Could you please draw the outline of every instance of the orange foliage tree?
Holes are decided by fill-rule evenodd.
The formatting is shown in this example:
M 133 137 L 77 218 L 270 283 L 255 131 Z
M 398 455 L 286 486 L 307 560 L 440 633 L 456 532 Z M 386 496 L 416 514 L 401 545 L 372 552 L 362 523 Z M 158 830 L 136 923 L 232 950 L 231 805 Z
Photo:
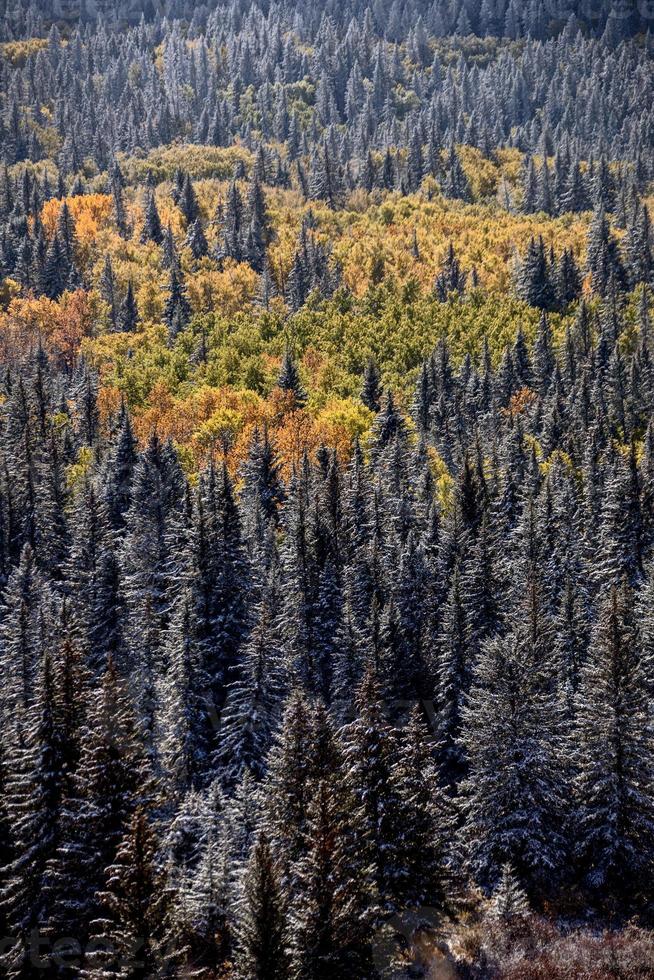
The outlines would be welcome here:
M 83 339 L 92 335 L 98 314 L 97 303 L 88 292 L 81 290 L 64 293 L 58 302 L 45 297 L 35 298 L 16 298 L 11 301 L 3 325 L 5 330 L 16 330 L 24 339 L 26 348 L 40 339 L 47 351 L 52 354 L 63 369 L 72 370 Z

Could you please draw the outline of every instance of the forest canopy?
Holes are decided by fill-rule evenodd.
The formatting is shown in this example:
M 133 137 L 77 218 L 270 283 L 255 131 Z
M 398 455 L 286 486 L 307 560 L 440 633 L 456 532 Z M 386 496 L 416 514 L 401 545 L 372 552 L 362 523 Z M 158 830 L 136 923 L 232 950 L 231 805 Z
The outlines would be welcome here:
M 380 0 L 245 2 L 14 0 L 0 9 L 0 660 L 4 681 L 0 704 L 0 969 L 15 980 L 198 977 L 204 980 L 361 980 L 442 974 L 463 980 L 649 978 L 654 957 L 654 253 L 650 214 L 654 195 L 654 75 L 648 6 L 554 0 Z

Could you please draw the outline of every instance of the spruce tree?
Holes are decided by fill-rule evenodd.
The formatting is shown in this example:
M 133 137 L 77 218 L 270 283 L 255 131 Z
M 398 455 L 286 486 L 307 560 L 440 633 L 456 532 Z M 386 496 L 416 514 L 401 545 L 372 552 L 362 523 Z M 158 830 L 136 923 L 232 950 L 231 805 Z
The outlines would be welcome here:
M 223 226 L 218 253 L 219 260 L 224 257 L 231 258 L 238 262 L 243 261 L 244 257 L 245 217 L 245 211 L 241 194 L 237 184 L 234 180 L 229 187 L 225 204 Z
M 123 402 L 118 418 L 117 430 L 112 444 L 108 449 L 102 469 L 101 490 L 107 505 L 110 521 L 115 531 L 122 530 L 126 513 L 130 503 L 131 484 L 137 457 L 136 442 L 129 413 Z
M 182 272 L 179 266 L 175 262 L 171 269 L 168 286 L 168 294 L 165 305 L 163 319 L 168 328 L 169 338 L 169 343 L 173 343 L 179 333 L 186 328 L 191 316 L 191 307 L 189 302 Z
M 11 710 L 12 722 L 21 732 L 27 725 L 26 714 L 32 704 L 44 636 L 51 621 L 50 591 L 48 583 L 38 570 L 33 549 L 28 543 L 21 552 L 20 559 L 7 584 L 3 598 L 4 609 L 0 632 L 3 641 L 2 660 L 7 679 L 6 704 Z
M 118 321 L 119 327 L 122 332 L 129 333 L 133 332 L 137 328 L 139 321 L 139 313 L 137 303 L 134 295 L 134 291 L 132 282 L 130 279 L 124 299 L 121 305 Z
M 293 407 L 300 409 L 304 407 L 307 400 L 307 396 L 300 379 L 298 370 L 294 360 L 288 348 L 287 348 L 284 353 L 280 370 L 277 381 L 277 387 L 283 392 L 290 396 Z
M 634 897 L 651 871 L 654 848 L 654 796 L 652 791 L 654 764 L 654 745 L 647 707 L 649 695 L 640 657 L 635 626 L 632 593 L 625 587 L 612 587 L 602 598 L 599 617 L 589 648 L 589 658 L 581 670 L 575 706 L 576 712 L 574 731 L 576 856 L 589 884 L 605 898 Z
M 50 937 L 75 936 L 85 949 L 92 930 L 92 922 L 100 915 L 99 894 L 105 883 L 105 871 L 112 861 L 140 793 L 144 794 L 144 768 L 137 740 L 137 730 L 126 685 L 118 676 L 114 662 L 110 657 L 106 670 L 96 686 L 86 693 L 88 700 L 80 745 L 79 764 L 74 772 L 69 773 L 60 811 L 60 831 L 57 849 L 49 864 L 46 879 L 47 909 L 46 932 Z
M 201 658 L 207 673 L 208 690 L 207 696 L 215 711 L 220 711 L 224 705 L 228 683 L 236 675 L 237 655 L 247 629 L 247 610 L 246 601 L 250 580 L 250 563 L 244 547 L 241 520 L 232 482 L 225 464 L 217 468 L 211 463 L 199 486 L 195 510 L 186 534 L 184 550 L 187 563 L 187 576 Z
M 286 980 L 289 971 L 283 899 L 274 862 L 267 839 L 263 833 L 258 836 L 250 855 L 243 883 L 243 896 L 238 918 L 236 959 L 238 976 L 244 980 Z
M 186 244 L 192 254 L 194 259 L 198 260 L 208 254 L 208 245 L 200 219 L 198 217 L 190 226 L 186 240 Z
M 630 287 L 633 288 L 641 283 L 648 284 L 652 283 L 654 275 L 654 259 L 652 243 L 653 243 L 650 218 L 647 206 L 643 204 L 639 206 L 628 226 L 625 249 L 627 272 Z
M 642 538 L 643 530 L 637 472 L 633 449 L 627 462 L 620 456 L 614 457 L 613 466 L 606 474 L 599 525 L 599 544 L 593 570 L 596 581 L 606 586 L 619 585 L 625 579 L 633 584 L 642 576 Z
M 182 186 L 177 203 L 185 218 L 187 223 L 187 228 L 193 225 L 199 220 L 199 208 L 195 191 L 190 176 L 186 173 Z
M 305 852 L 307 808 L 312 794 L 312 787 L 310 783 L 310 760 L 307 749 L 310 744 L 312 725 L 309 705 L 299 689 L 291 691 L 285 707 L 280 728 L 268 759 L 268 774 L 265 786 L 266 809 L 265 816 L 265 827 L 273 854 L 279 866 L 282 888 L 287 888 L 293 878 L 293 867 Z
M 254 170 L 248 191 L 247 208 L 249 222 L 248 239 L 248 259 L 253 268 L 260 273 L 263 269 L 266 255 L 266 250 L 272 238 L 272 229 L 263 191 L 261 180 L 257 172 Z
M 291 956 L 290 976 L 297 979 L 311 977 L 320 980 L 336 977 L 365 976 L 370 974 L 370 952 L 368 933 L 371 912 L 366 879 L 355 828 L 348 826 L 348 800 L 341 801 L 338 789 L 321 778 L 315 787 L 307 812 L 307 853 L 298 864 L 294 900 L 289 917 Z
M 513 922 L 518 918 L 526 917 L 530 910 L 529 901 L 525 892 L 521 887 L 511 866 L 508 862 L 503 866 L 501 878 L 497 887 L 493 894 L 491 908 L 493 916 L 508 924 Z
M 449 148 L 448 159 L 446 165 L 445 178 L 442 184 L 442 192 L 444 196 L 448 198 L 459 199 L 469 203 L 472 199 L 472 195 L 468 179 L 464 171 L 458 154 L 453 143 Z
M 553 300 L 553 289 L 542 237 L 537 240 L 532 238 L 525 254 L 519 264 L 516 279 L 516 289 L 519 297 L 532 306 L 546 310 L 552 308 Z
M 229 785 L 238 780 L 246 768 L 260 778 L 265 774 L 265 762 L 275 732 L 280 720 L 282 695 L 285 687 L 285 671 L 279 623 L 279 610 L 281 602 L 281 587 L 279 569 L 276 562 L 271 567 L 268 578 L 262 589 L 261 598 L 253 612 L 254 624 L 244 649 L 239 653 L 239 678 L 230 684 L 222 717 L 218 753 L 218 761 L 224 773 L 223 779 Z
M 62 203 L 57 219 L 56 233 L 64 252 L 67 266 L 72 266 L 74 262 L 74 254 L 77 243 L 74 220 L 66 201 Z
M 127 639 L 133 666 L 138 665 L 146 637 L 154 641 L 155 649 L 163 653 L 164 637 L 170 614 L 170 588 L 178 569 L 175 562 L 174 539 L 173 534 L 181 515 L 184 496 L 184 477 L 172 444 L 162 444 L 154 434 L 136 463 L 132 480 L 130 505 L 125 517 L 125 531 L 121 548 L 121 559 L 124 576 L 124 593 L 129 614 Z
M 343 746 L 356 813 L 356 828 L 363 854 L 364 865 L 370 869 L 373 894 L 381 910 L 388 911 L 400 906 L 405 874 L 401 859 L 403 810 L 400 788 L 392 775 L 397 758 L 396 736 L 385 718 L 385 706 L 382 701 L 380 686 L 372 670 L 367 670 L 355 698 L 356 717 L 343 731 Z
M 324 200 L 331 209 L 336 210 L 342 205 L 344 193 L 342 178 L 339 166 L 330 148 L 326 138 L 317 149 L 312 160 L 311 179 L 310 183 L 309 196 L 311 200 Z
M 430 736 L 421 706 L 416 704 L 411 710 L 407 725 L 399 732 L 397 759 L 393 766 L 393 778 L 399 789 L 401 816 L 400 860 L 403 879 L 398 889 L 407 907 L 427 906 L 445 911 L 450 908 L 456 886 L 451 868 L 454 849 L 454 816 L 451 803 L 439 787 L 441 780 L 435 761 L 437 747 Z
M 159 215 L 153 191 L 151 189 L 146 196 L 144 211 L 144 221 L 141 236 L 141 242 L 145 243 L 152 241 L 159 246 L 163 242 L 163 234 Z
M 212 707 L 207 695 L 209 691 L 209 681 L 205 670 L 193 615 L 192 596 L 187 592 L 180 600 L 179 607 L 171 621 L 167 639 L 167 660 L 169 665 L 162 697 L 161 716 L 161 747 L 168 799 L 174 801 L 181 799 L 188 790 L 206 783 L 210 769 L 210 759 L 212 744 Z
M 503 638 L 488 640 L 474 669 L 473 685 L 463 716 L 462 741 L 467 754 L 469 773 L 461 788 L 465 827 L 464 834 L 469 864 L 477 880 L 492 887 L 499 879 L 503 865 L 510 861 L 524 886 L 538 890 L 553 884 L 565 871 L 566 772 L 563 735 L 562 705 L 539 661 L 537 648 L 522 624 Z
M 467 274 L 462 271 L 452 243 L 450 242 L 445 261 L 435 281 L 434 288 L 435 295 L 442 302 L 446 302 L 451 294 L 463 295 L 465 289 L 467 278 Z
M 55 232 L 48 246 L 44 261 L 41 283 L 44 295 L 49 299 L 58 300 L 70 281 L 71 265 L 66 253 L 66 249 L 62 244 L 59 233 Z
M 100 283 L 102 295 L 109 308 L 109 322 L 112 330 L 115 330 L 117 325 L 117 308 L 116 287 L 111 259 L 108 253 L 105 257 L 105 263 Z
M 242 469 L 243 485 L 243 497 L 249 520 L 254 520 L 259 512 L 266 521 L 276 522 L 278 518 L 278 508 L 285 495 L 280 473 L 281 463 L 270 440 L 268 428 L 255 429 L 247 458 Z
M 611 231 L 605 211 L 602 205 L 598 204 L 589 229 L 587 243 L 587 268 L 590 273 L 593 290 L 601 296 L 606 296 L 611 288 L 620 288 L 624 285 L 625 275 L 624 269 L 616 240 Z
M 66 582 L 74 599 L 76 626 L 82 642 L 89 667 L 96 673 L 103 671 L 109 655 L 120 658 L 122 653 L 122 603 L 118 591 L 118 573 L 115 546 L 109 515 L 101 493 L 95 483 L 86 479 L 77 492 L 71 524 L 71 545 L 66 571 Z
M 364 371 L 362 388 L 361 393 L 361 400 L 365 406 L 375 413 L 379 412 L 381 405 L 381 398 L 382 390 L 380 373 L 374 358 L 368 358 Z
M 126 963 L 128 972 L 133 976 L 165 975 L 170 965 L 166 959 L 166 938 L 169 895 L 164 876 L 157 866 L 156 839 L 145 810 L 139 806 L 135 812 L 113 862 L 107 870 L 107 883 L 100 895 L 101 917 L 94 924 L 91 951 L 87 953 L 81 975 L 89 980 L 94 976 L 115 973 Z
M 18 942 L 5 953 L 5 968 L 9 975 L 21 976 L 25 967 L 21 960 L 33 930 L 43 928 L 46 918 L 45 887 L 48 864 L 56 850 L 59 831 L 59 818 L 64 774 L 55 714 L 54 676 L 51 657 L 46 653 L 40 666 L 33 707 L 30 711 L 26 737 L 11 743 L 13 756 L 7 777 L 5 807 L 11 830 L 12 862 L 4 871 L 0 900 L 10 933 Z

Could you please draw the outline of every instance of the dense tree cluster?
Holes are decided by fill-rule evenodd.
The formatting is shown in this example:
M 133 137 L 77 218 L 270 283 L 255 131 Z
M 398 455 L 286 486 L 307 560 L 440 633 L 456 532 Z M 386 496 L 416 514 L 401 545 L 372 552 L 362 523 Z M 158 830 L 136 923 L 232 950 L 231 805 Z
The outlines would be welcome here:
M 26 976 L 22 957 L 34 928 L 48 941 L 73 936 L 82 949 L 82 977 L 106 977 L 138 941 L 140 960 L 163 976 L 192 965 L 208 978 L 223 963 L 236 962 L 239 976 L 373 976 L 370 937 L 387 916 L 418 904 L 449 913 L 469 884 L 505 895 L 507 867 L 529 902 L 555 901 L 572 884 L 596 907 L 645 912 L 654 866 L 654 736 L 651 728 L 654 471 L 652 334 L 644 292 L 638 333 L 630 338 L 615 294 L 594 317 L 581 305 L 576 324 L 557 350 L 545 313 L 531 350 L 520 332 L 495 369 L 488 358 L 453 365 L 444 342 L 423 365 L 410 426 L 369 364 L 361 396 L 377 413 L 368 448 L 357 448 L 345 470 L 326 446 L 283 479 L 278 455 L 265 430 L 257 432 L 236 484 L 217 455 L 190 485 L 173 447 L 154 436 L 139 450 L 125 408 L 104 427 L 99 423 L 96 379 L 81 363 L 71 376 L 54 371 L 42 350 L 7 368 L 3 381 L 0 569 L 3 583 L 2 913 L 5 931 L 17 939 L 4 960 L 10 976 Z M 289 352 L 278 381 L 299 410 L 306 396 Z M 436 482 L 436 460 L 447 477 L 447 492 Z
M 227 3 L 17 0 L 3 5 L 0 23 L 0 670 L 0 971 L 15 980 L 197 977 L 206 980 L 375 980 L 384 973 L 396 933 L 417 922 L 424 950 L 468 978 L 648 976 L 654 923 L 654 250 L 650 216 L 654 155 L 654 77 L 647 5 L 499 0 L 405 0 Z
M 66 37 L 35 15 L 33 2 L 21 37 L 44 39 L 29 44 L 20 58 L 0 60 L 2 158 L 8 163 L 55 156 L 64 178 L 85 169 L 106 171 L 117 152 L 139 153 L 180 138 L 214 146 L 228 146 L 238 139 L 250 146 L 256 138 L 275 146 L 272 176 L 282 183 L 292 176 L 313 195 L 336 204 L 347 186 L 414 188 L 430 173 L 442 182 L 448 196 L 466 198 L 468 192 L 452 145 L 466 143 L 489 154 L 499 146 L 517 146 L 527 154 L 556 154 L 554 168 L 527 166 L 525 175 L 527 203 L 544 208 L 584 208 L 592 185 L 603 179 L 607 159 L 627 161 L 636 182 L 651 176 L 652 82 L 648 40 L 641 39 L 651 22 L 606 3 L 583 7 L 577 20 L 566 3 L 401 3 L 385 1 L 374 4 L 335 4 L 331 10 L 305 3 L 225 6 L 169 11 L 188 20 L 167 20 L 159 13 L 117 33 L 102 19 L 87 18 L 66 27 Z M 595 160 L 591 174 L 580 172 L 580 160 Z
M 248 183 L 232 179 L 210 222 L 203 221 L 192 177 L 178 168 L 172 183 L 172 200 L 183 218 L 186 236 L 174 235 L 170 224 L 164 229 L 153 189 L 144 191 L 140 227 L 128 232 L 123 188 L 125 181 L 119 166 L 114 162 L 110 174 L 113 227 L 123 239 L 137 234 L 140 244 L 159 246 L 161 267 L 168 273 L 167 294 L 162 318 L 168 327 L 171 341 L 187 326 L 192 317 L 179 250 L 187 248 L 194 272 L 204 259 L 220 271 L 226 259 L 248 264 L 260 277 L 259 301 L 267 309 L 273 297 L 281 294 L 293 313 L 301 308 L 313 292 L 329 299 L 342 285 L 341 264 L 333 256 L 333 243 L 315 235 L 317 223 L 311 208 L 305 212 L 286 276 L 278 267 L 274 273 L 269 260 L 269 247 L 276 239 L 265 188 L 269 156 L 259 144 Z M 0 240 L 0 272 L 21 287 L 22 292 L 57 300 L 67 291 L 95 286 L 108 306 L 108 321 L 112 331 L 133 332 L 141 321 L 131 279 L 121 289 L 115 277 L 110 254 L 106 253 L 102 273 L 94 276 L 89 260 L 83 258 L 76 234 L 76 221 L 67 202 L 81 200 L 76 188 L 51 187 L 47 171 L 41 180 L 24 167 L 11 176 L 7 168 L 0 175 L 0 217 L 4 218 Z M 607 212 L 599 185 L 592 197 L 595 206 L 588 227 L 585 262 L 570 245 L 556 255 L 553 246 L 546 248 L 542 236 L 532 238 L 523 255 L 517 255 L 514 264 L 514 282 L 517 295 L 531 306 L 547 310 L 566 310 L 581 296 L 583 275 L 588 274 L 589 287 L 600 296 L 654 283 L 654 257 L 649 207 L 631 183 L 630 199 L 619 209 L 614 199 L 608 203 L 615 211 Z M 433 293 L 441 302 L 479 286 L 477 268 L 464 269 L 451 241 L 444 261 L 434 281 Z M 369 276 L 373 285 L 381 283 L 386 275 L 383 256 L 374 257 Z M 56 220 L 50 229 L 43 227 L 44 204 L 55 206 Z M 419 262 L 422 257 L 415 228 L 410 253 Z M 89 195 L 89 201 L 108 199 L 100 195 Z M 615 177 L 606 171 L 613 186 Z
M 388 37 L 397 38 L 420 18 L 422 23 L 412 31 L 412 50 L 419 54 L 425 50 L 426 32 L 437 36 L 474 34 L 481 36 L 497 35 L 515 38 L 528 34 L 540 38 L 561 29 L 571 14 L 590 32 L 615 40 L 648 29 L 648 8 L 611 4 L 604 0 L 592 3 L 579 3 L 573 8 L 563 0 L 533 3 L 523 11 L 514 0 L 444 0 L 428 3 L 422 0 L 407 3 L 375 6 L 371 13 L 372 21 L 381 26 Z M 212 9 L 213 4 L 191 5 L 185 0 L 162 0 L 156 4 L 149 0 L 132 0 L 114 3 L 103 0 L 18 0 L 3 11 L 3 40 L 35 35 L 54 21 L 90 23 L 102 19 L 113 27 L 151 17 L 156 13 L 171 19 L 182 19 L 193 24 L 204 23 Z M 365 3 L 345 5 L 329 0 L 324 11 L 337 22 L 346 23 L 352 15 L 365 10 Z M 291 10 L 299 9 L 314 20 L 320 20 L 320 12 L 301 3 L 288 4 Z
M 610 30 L 553 15 L 546 29 L 536 3 L 507 35 L 525 39 L 518 49 L 505 40 L 443 39 L 459 21 L 485 37 L 516 17 L 513 6 L 465 4 L 458 12 L 440 5 L 414 12 L 384 5 L 319 16 L 308 7 L 199 10 L 187 21 L 150 16 L 116 34 L 92 8 L 61 32 L 32 17 L 29 42 L 21 57 L 0 59 L 0 150 L 5 166 L 0 172 L 0 272 L 27 292 L 57 301 L 64 292 L 99 285 L 113 331 L 134 332 L 141 317 L 132 282 L 118 283 L 108 257 L 100 284 L 79 244 L 67 199 L 102 190 L 111 198 L 112 220 L 121 238 L 159 246 L 169 278 L 162 318 L 173 344 L 193 315 L 179 253 L 184 247 L 196 263 L 246 262 L 261 278 L 259 296 L 264 309 L 280 294 L 294 313 L 314 291 L 330 298 L 341 285 L 341 270 L 330 243 L 315 237 L 311 210 L 306 212 L 289 269 L 273 268 L 268 251 L 276 236 L 266 200 L 271 188 L 294 189 L 306 200 L 340 210 L 356 191 L 440 194 L 447 201 L 494 201 L 510 212 L 556 216 L 593 211 L 586 263 L 568 247 L 555 257 L 536 238 L 516 264 L 516 290 L 531 306 L 561 311 L 580 296 L 583 274 L 589 273 L 593 290 L 602 296 L 652 281 L 652 234 L 645 198 L 652 170 L 650 49 L 634 19 L 609 17 Z M 249 150 L 250 163 L 238 156 L 230 184 L 213 215 L 207 215 L 190 174 L 178 167 L 172 182 L 172 200 L 184 220 L 182 236 L 162 220 L 155 190 L 161 178 L 154 165 L 140 167 L 147 186 L 129 187 L 123 171 L 127 163 L 177 139 L 225 149 L 238 142 Z M 478 284 L 476 269 L 461 267 L 454 246 L 433 286 L 442 301 Z M 488 187 L 482 165 L 496 167 L 500 147 L 522 155 L 521 172 Z M 473 148 L 481 175 L 473 186 L 461 154 Z M 43 227 L 44 206 L 54 198 L 62 201 L 55 226 Z M 384 279 L 384 260 L 379 256 L 370 275 L 373 283 Z M 617 46 L 608 38 L 618 24 L 625 38 Z M 420 259 L 420 246 L 414 232 L 413 255 Z M 135 222 L 134 196 L 141 210 Z

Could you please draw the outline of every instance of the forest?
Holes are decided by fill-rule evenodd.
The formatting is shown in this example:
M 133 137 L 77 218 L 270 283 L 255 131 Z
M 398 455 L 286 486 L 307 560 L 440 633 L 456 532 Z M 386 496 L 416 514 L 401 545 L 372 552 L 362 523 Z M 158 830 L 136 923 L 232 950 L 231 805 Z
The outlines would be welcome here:
M 654 975 L 654 244 L 654 9 L 647 3 L 553 0 L 206 0 L 2 0 L 0 12 L 0 973 L 14 980 L 145 980 L 153 977 L 223 980 L 650 980 Z

